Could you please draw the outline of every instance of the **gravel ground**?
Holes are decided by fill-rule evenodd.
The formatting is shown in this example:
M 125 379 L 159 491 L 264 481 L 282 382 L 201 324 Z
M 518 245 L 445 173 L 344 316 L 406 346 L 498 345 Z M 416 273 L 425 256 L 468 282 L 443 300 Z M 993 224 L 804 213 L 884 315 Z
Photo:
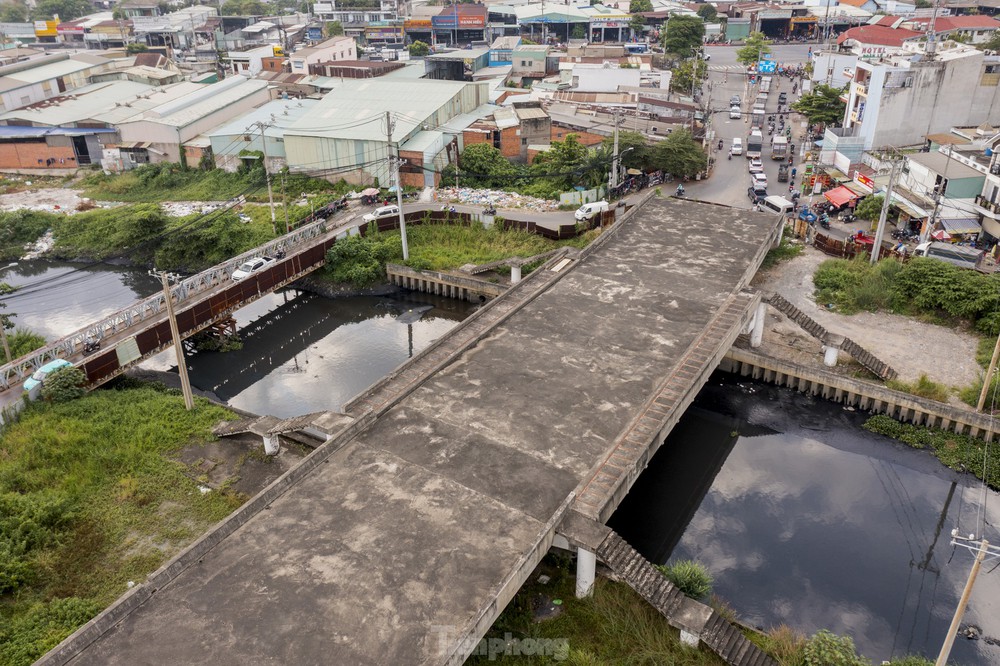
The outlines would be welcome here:
M 932 380 L 951 387 L 963 387 L 975 382 L 981 370 L 975 360 L 978 338 L 966 332 L 942 326 L 920 322 L 911 318 L 882 312 L 874 313 L 864 312 L 848 316 L 836 313 L 815 302 L 812 276 L 818 265 L 830 257 L 807 245 L 799 256 L 757 276 L 754 282 L 760 290 L 778 293 L 832 332 L 850 337 L 896 370 L 901 380 L 914 381 L 924 373 Z M 823 362 L 820 344 L 783 316 L 769 308 L 768 328 L 765 334 L 765 351 L 778 352 L 789 360 Z

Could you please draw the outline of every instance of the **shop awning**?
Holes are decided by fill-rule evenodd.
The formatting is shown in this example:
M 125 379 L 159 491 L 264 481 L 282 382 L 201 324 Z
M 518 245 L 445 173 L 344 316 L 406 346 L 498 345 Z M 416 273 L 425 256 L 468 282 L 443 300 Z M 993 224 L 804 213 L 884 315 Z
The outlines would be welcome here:
M 950 234 L 975 234 L 981 232 L 981 226 L 977 220 L 969 219 L 941 219 L 940 224 L 944 230 Z
M 834 205 L 838 207 L 842 206 L 859 197 L 845 186 L 840 186 L 824 193 L 824 197 Z
M 852 181 L 848 181 L 843 184 L 843 187 L 845 187 L 855 194 L 858 197 L 863 197 L 871 194 L 871 190 L 864 187 L 864 186 Z

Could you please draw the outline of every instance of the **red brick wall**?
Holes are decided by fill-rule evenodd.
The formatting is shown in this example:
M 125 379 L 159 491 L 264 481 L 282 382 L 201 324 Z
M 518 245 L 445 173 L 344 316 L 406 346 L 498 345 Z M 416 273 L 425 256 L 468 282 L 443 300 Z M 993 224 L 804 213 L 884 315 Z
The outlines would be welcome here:
M 43 142 L 26 142 L 22 143 L 10 142 L 0 142 L 0 168 L 74 168 L 78 166 L 72 146 L 58 147 L 52 147 Z M 48 164 L 46 160 L 52 160 Z
M 553 124 L 551 128 L 551 135 L 550 139 L 552 142 L 559 141 L 564 141 L 569 134 L 573 134 L 577 135 L 577 140 L 582 144 L 588 146 L 599 144 L 606 138 L 602 135 L 594 134 L 581 130 L 559 126 Z
M 284 57 L 271 57 L 269 58 L 262 58 L 262 67 L 263 71 L 276 72 L 284 72 L 284 64 L 288 59 Z
M 503 156 L 509 158 L 521 158 L 521 138 L 519 132 L 519 127 L 511 127 L 501 130 L 501 144 L 500 149 Z
M 491 142 L 489 134 L 484 131 L 478 130 L 465 130 L 463 133 L 463 146 L 467 147 L 474 144 Z

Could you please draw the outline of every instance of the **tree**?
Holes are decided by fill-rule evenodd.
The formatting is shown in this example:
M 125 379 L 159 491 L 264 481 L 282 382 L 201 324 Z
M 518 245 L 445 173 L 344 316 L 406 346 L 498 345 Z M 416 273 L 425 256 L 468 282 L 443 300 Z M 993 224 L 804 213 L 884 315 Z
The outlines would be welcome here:
M 139 42 L 134 42 L 126 45 L 126 53 L 131 54 L 139 53 L 148 51 L 148 47 L 146 44 Z
M 430 52 L 430 46 L 424 42 L 419 40 L 416 40 L 408 46 L 408 50 L 411 56 L 420 57 L 427 56 Z
M 630 21 L 630 27 L 634 34 L 638 35 L 642 33 L 645 27 L 645 19 L 642 15 L 638 14 L 632 14 Z
M 86 377 L 82 369 L 72 366 L 65 366 L 52 372 L 46 377 L 41 390 L 41 397 L 48 402 L 67 402 L 82 397 L 85 392 L 83 387 L 86 381 Z
M 223 16 L 238 16 L 242 14 L 242 3 L 238 0 L 227 0 L 220 6 L 220 14 Z
M 928 0 L 915 0 L 915 8 L 920 9 L 930 8 L 934 5 Z
M 21 23 L 26 22 L 28 18 L 28 11 L 24 4 L 16 2 L 3 2 L 0 6 L 0 22 Z
M 247 16 L 254 15 L 265 15 L 269 12 L 267 6 L 260 0 L 243 0 L 241 6 L 242 14 Z
M 713 5 L 705 3 L 698 8 L 697 13 L 705 22 L 710 23 L 716 21 L 718 13 L 716 9 Z
M 586 35 L 586 30 L 583 25 L 578 23 L 579 24 L 574 24 L 570 35 L 572 39 L 585 39 Z
M 843 120 L 846 104 L 840 97 L 843 91 L 837 88 L 823 84 L 819 84 L 815 87 L 813 92 L 804 95 L 791 105 L 792 109 L 805 115 L 811 123 L 819 123 L 839 125 Z
M 690 95 L 693 86 L 698 87 L 707 75 L 707 65 L 702 59 L 689 59 L 682 62 L 673 68 L 673 74 L 671 78 L 670 85 L 671 90 L 678 92 L 682 94 Z
M 748 66 L 760 60 L 763 55 L 767 55 L 771 53 L 770 45 L 773 43 L 760 32 L 752 32 L 745 40 L 745 45 L 738 50 L 736 54 L 737 61 L 746 66 Z
M 662 46 L 666 52 L 675 54 L 683 58 L 690 57 L 701 47 L 705 33 L 705 22 L 699 17 L 695 16 L 673 15 L 668 21 L 662 40 Z
M 877 220 L 880 216 L 884 200 L 883 195 L 865 197 L 862 201 L 858 203 L 855 210 L 855 214 L 858 218 L 866 220 Z
M 1000 32 L 996 32 L 990 39 L 985 42 L 976 45 L 978 49 L 985 50 L 991 50 L 995 51 L 1000 50 Z
M 693 138 L 690 132 L 684 128 L 673 131 L 667 138 L 657 143 L 653 149 L 653 165 L 658 169 L 670 173 L 676 177 L 693 176 L 705 169 L 707 165 L 707 158 L 700 145 Z
M 619 132 L 619 155 L 621 155 L 621 165 L 626 169 L 630 168 L 648 170 L 652 168 L 651 162 L 652 148 L 644 135 L 638 132 L 623 130 Z M 607 149 L 609 158 L 612 154 L 613 144 L 613 137 L 606 137 L 602 144 Z
M 52 20 L 55 15 L 58 15 L 61 21 L 69 21 L 91 12 L 91 6 L 88 0 L 39 0 L 32 13 L 33 18 L 40 20 Z
M 510 187 L 520 175 L 518 168 L 505 158 L 500 151 L 489 143 L 480 143 L 467 146 L 459 156 L 459 174 L 462 182 L 468 186 L 493 188 Z
M 567 135 L 565 140 L 552 142 L 548 150 L 537 155 L 531 169 L 534 176 L 543 177 L 551 183 L 552 189 L 561 190 L 567 190 L 578 184 L 579 175 L 587 160 L 589 149 L 583 144 L 579 142 L 577 135 L 572 133 Z
M 629 11 L 630 14 L 635 14 L 654 11 L 651 0 L 630 0 Z
M 336 36 L 345 35 L 342 23 L 339 21 L 331 21 L 325 23 L 323 31 L 324 32 L 324 36 L 328 38 Z

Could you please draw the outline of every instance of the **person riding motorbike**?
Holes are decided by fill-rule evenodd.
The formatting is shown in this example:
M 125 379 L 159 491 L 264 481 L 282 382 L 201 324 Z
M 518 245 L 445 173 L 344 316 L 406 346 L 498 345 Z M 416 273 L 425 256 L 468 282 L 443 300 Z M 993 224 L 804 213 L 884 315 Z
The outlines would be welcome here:
M 676 189 L 676 195 L 679 196 L 683 196 L 685 193 L 685 189 L 682 184 L 678 184 L 677 188 Z

